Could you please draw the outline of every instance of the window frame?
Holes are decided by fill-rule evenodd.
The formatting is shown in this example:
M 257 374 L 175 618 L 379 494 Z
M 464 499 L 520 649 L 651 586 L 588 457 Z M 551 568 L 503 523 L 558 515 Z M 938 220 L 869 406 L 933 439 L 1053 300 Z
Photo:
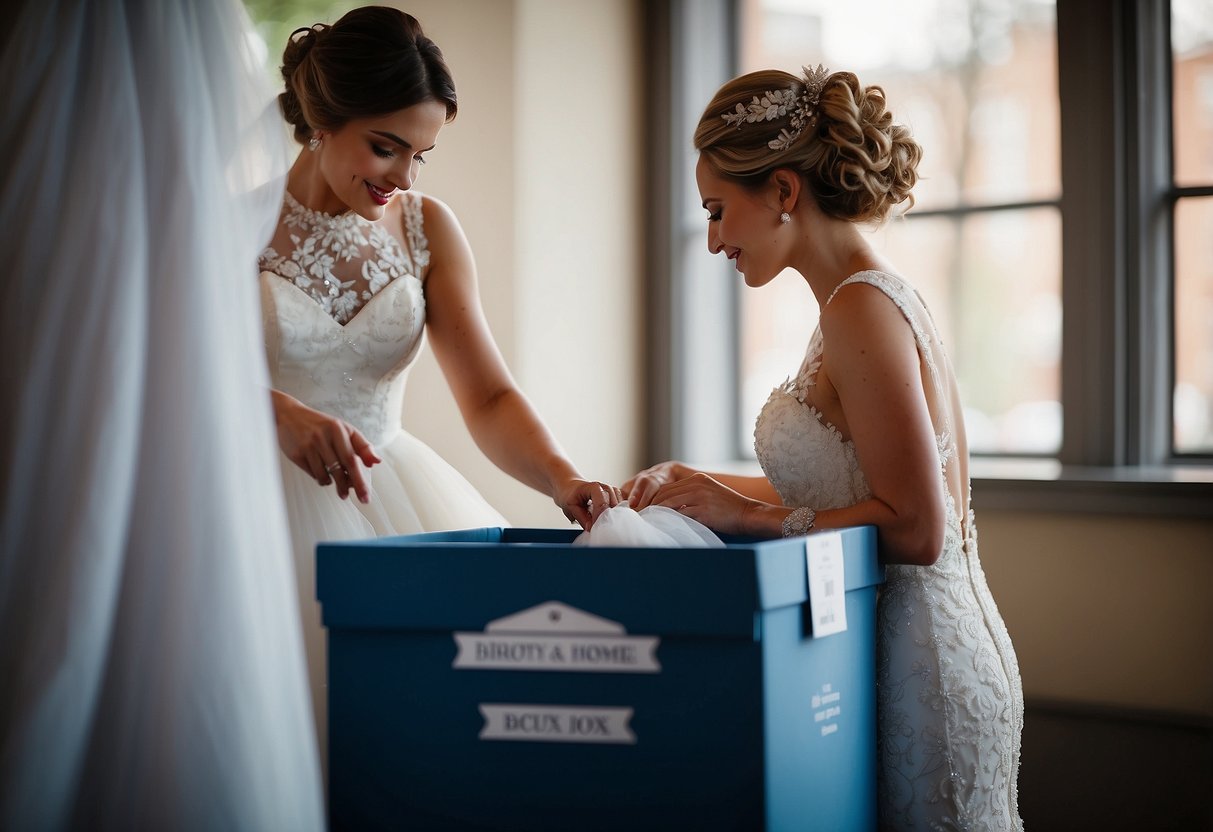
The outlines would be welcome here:
M 1062 441 L 1057 458 L 972 457 L 974 504 L 978 510 L 1087 512 L 1208 518 L 1213 512 L 1213 454 L 1174 454 L 1171 424 L 1174 377 L 1174 210 L 1180 198 L 1213 195 L 1213 187 L 1175 187 L 1172 175 L 1170 0 L 1056 0 L 1061 143 L 1062 293 L 1063 319 L 1061 367 Z M 757 473 L 757 464 L 738 458 L 736 418 L 720 418 L 736 402 L 737 290 L 713 293 L 714 309 L 695 298 L 718 273 L 711 262 L 685 253 L 686 211 L 676 203 L 687 190 L 685 161 L 696 114 L 684 102 L 691 96 L 699 107 L 735 71 L 737 3 L 730 0 L 664 0 L 644 5 L 655 89 L 647 116 L 652 154 L 648 181 L 667 185 L 650 212 L 650 356 L 649 459 L 679 458 Z M 711 391 L 692 381 L 694 365 L 707 358 L 722 370 Z M 702 352 L 704 331 L 715 333 L 706 357 Z M 704 53 L 704 36 L 715 44 Z M 706 428 L 701 414 L 713 414 Z

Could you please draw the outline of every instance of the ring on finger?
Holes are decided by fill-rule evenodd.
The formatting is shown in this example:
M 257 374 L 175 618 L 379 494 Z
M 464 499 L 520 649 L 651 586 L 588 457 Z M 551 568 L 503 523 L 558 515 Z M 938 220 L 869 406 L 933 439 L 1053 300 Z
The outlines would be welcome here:
M 335 461 L 329 465 L 324 468 L 329 474 L 333 474 L 339 469 L 345 471 L 340 461 Z

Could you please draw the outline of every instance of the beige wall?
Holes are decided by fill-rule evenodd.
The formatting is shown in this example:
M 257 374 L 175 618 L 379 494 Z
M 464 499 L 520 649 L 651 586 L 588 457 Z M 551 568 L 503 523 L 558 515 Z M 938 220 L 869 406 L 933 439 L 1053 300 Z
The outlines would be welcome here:
M 460 99 L 460 114 L 443 132 L 417 187 L 446 201 L 459 216 L 475 253 L 486 314 L 509 367 L 568 453 L 586 476 L 619 483 L 638 466 L 641 433 L 638 371 L 643 323 L 640 305 L 641 250 L 638 110 L 640 103 L 638 8 L 635 3 L 586 0 L 412 0 L 398 4 L 416 16 L 443 50 L 453 71 Z M 406 401 L 405 425 L 457 467 L 516 525 L 564 525 L 564 518 L 546 496 L 530 491 L 492 466 L 474 446 L 430 352 L 414 368 Z
M 518 129 L 519 211 L 528 220 L 518 237 L 519 365 L 525 369 L 529 394 L 585 475 L 619 483 L 637 471 L 641 454 L 643 381 L 640 371 L 644 325 L 641 282 L 643 263 L 641 110 L 642 106 L 641 47 L 638 4 L 623 0 L 528 0 L 519 3 Z
M 1032 697 L 1213 716 L 1213 520 L 1149 519 L 1116 516 L 1015 513 L 987 511 L 978 515 L 981 557 L 991 586 L 1018 652 L 1026 696 Z

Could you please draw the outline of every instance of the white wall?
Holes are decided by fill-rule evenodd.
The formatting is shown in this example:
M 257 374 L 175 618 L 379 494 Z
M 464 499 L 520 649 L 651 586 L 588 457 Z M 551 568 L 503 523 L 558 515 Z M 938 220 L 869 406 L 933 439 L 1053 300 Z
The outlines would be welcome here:
M 639 73 L 638 8 L 635 3 L 578 0 L 421 0 L 396 4 L 415 15 L 444 52 L 454 75 L 460 102 L 459 116 L 443 132 L 417 187 L 446 201 L 460 218 L 477 259 L 482 296 L 490 326 L 515 377 L 584 475 L 618 483 L 635 471 L 640 461 L 640 340 L 642 336 L 640 221 Z M 406 399 L 405 426 L 454 464 L 516 525 L 563 526 L 564 518 L 547 497 L 529 490 L 493 467 L 473 444 L 429 351 L 413 370 Z

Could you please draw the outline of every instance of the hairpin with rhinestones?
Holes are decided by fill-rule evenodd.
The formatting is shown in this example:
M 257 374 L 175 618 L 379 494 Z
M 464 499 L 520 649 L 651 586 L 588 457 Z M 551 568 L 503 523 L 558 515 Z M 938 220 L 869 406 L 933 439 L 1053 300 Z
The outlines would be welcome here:
M 761 97 L 755 95 L 749 105 L 738 103 L 734 111 L 725 112 L 721 116 L 728 124 L 735 125 L 740 129 L 743 123 L 770 121 L 790 115 L 789 126 L 781 129 L 779 136 L 767 143 L 771 150 L 780 151 L 787 149 L 803 131 L 805 127 L 815 124 L 822 89 L 829 72 L 820 64 L 815 68 L 803 67 L 802 89 L 798 90 L 795 85 L 783 90 L 766 91 Z

